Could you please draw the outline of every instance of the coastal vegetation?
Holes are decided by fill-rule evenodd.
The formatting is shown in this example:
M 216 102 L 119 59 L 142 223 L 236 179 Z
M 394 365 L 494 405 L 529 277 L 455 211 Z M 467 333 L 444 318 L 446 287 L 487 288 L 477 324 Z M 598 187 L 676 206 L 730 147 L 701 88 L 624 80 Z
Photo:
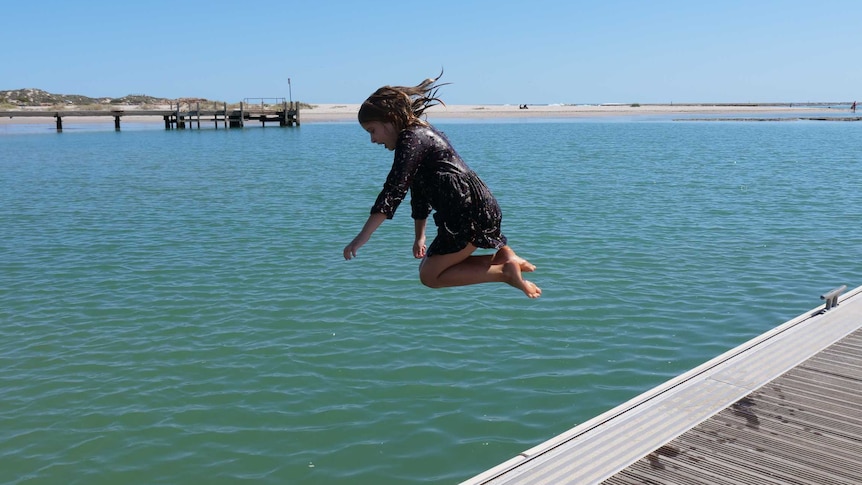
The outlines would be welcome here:
M 105 106 L 109 107 L 121 105 L 147 105 L 170 104 L 172 100 L 139 94 L 132 94 L 117 98 L 106 97 L 96 98 L 74 94 L 55 94 L 39 89 L 27 88 L 29 89 L 5 90 L 0 91 L 0 103 L 19 107 L 75 105 L 79 107 L 88 106 Z
M 131 106 L 143 109 L 155 109 L 169 105 L 173 106 L 178 104 L 188 106 L 198 104 L 203 108 L 210 109 L 220 109 L 226 105 L 231 109 L 239 109 L 240 104 L 202 98 L 182 98 L 176 99 L 162 98 L 141 94 L 131 94 L 117 98 L 105 97 L 95 98 L 82 95 L 50 93 L 40 89 L 28 88 L 13 90 L 0 90 L 0 110 L 9 110 L 38 107 L 56 110 L 70 109 L 96 111 L 121 109 L 125 106 Z M 301 109 L 314 109 L 312 105 L 305 103 L 298 103 Z

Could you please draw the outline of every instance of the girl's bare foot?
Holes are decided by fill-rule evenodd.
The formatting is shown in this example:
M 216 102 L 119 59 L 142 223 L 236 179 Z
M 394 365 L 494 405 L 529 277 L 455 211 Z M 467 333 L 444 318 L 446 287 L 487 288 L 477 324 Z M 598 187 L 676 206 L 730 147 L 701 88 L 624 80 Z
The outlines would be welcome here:
M 503 248 L 499 249 L 492 259 L 492 264 L 503 264 L 510 261 L 518 264 L 521 272 L 533 272 L 536 268 L 535 266 L 519 256 L 508 246 L 504 246 Z
M 520 264 L 514 261 L 508 261 L 503 264 L 502 272 L 506 277 L 506 283 L 516 288 L 520 289 L 530 298 L 538 298 L 542 292 L 540 288 L 530 281 L 523 279 Z

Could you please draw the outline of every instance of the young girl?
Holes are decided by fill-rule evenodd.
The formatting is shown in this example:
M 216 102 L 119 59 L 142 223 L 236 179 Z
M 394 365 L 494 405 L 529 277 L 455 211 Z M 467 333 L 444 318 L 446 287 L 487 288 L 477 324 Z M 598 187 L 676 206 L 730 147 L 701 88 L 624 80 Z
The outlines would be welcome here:
M 390 219 L 410 189 L 412 216 L 415 225 L 414 258 L 423 258 L 419 266 L 420 282 L 431 288 L 451 287 L 491 282 L 504 282 L 523 291 L 529 298 L 539 298 L 542 289 L 522 277 L 522 272 L 532 272 L 536 267 L 517 255 L 507 244 L 507 239 L 501 232 L 501 211 L 495 198 L 476 173 L 467 166 L 441 132 L 420 118 L 427 107 L 443 103 L 437 96 L 439 76 L 413 87 L 385 86 L 374 92 L 360 107 L 357 120 L 369 134 L 372 143 L 381 144 L 394 153 L 394 162 L 381 191 L 362 230 L 344 249 L 344 259 L 351 260 L 385 219 Z M 426 220 L 432 210 L 438 233 L 429 247 L 425 245 Z M 473 255 L 477 248 L 497 249 L 495 254 Z

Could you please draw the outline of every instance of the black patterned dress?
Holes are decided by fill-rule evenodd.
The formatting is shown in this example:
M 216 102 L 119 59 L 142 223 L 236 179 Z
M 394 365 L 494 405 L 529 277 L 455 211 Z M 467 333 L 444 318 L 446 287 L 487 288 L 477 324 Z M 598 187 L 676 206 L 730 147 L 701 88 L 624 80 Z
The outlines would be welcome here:
M 443 133 L 430 126 L 413 126 L 400 131 L 394 154 L 394 161 L 383 188 L 371 210 L 372 213 L 383 213 L 390 220 L 409 189 L 411 193 L 412 219 L 427 219 L 432 210 L 438 230 L 436 237 L 428 248 L 427 255 L 454 253 L 461 250 L 471 243 L 477 247 L 499 249 L 508 242 L 500 229 L 502 217 L 500 207 L 491 192 L 474 171 L 469 168 L 457 153 Z

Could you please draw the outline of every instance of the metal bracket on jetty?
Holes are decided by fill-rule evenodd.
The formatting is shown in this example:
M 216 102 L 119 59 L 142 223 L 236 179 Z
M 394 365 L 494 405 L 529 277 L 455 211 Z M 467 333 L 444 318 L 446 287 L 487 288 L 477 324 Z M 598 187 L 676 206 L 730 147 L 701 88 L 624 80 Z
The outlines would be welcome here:
M 848 286 L 843 285 L 820 296 L 820 299 L 825 301 L 824 309 L 821 311 L 824 313 L 839 305 L 838 304 L 838 299 Z
M 220 124 L 225 128 L 241 128 L 245 126 L 246 121 L 259 121 L 264 128 L 267 123 L 276 123 L 280 126 L 300 126 L 299 102 L 288 101 L 284 98 L 245 98 L 239 105 L 239 109 L 229 108 L 226 103 L 209 109 L 201 108 L 201 103 L 178 102 L 170 105 L 170 110 L 152 110 L 36 110 L 0 111 L 0 117 L 35 117 L 54 118 L 57 132 L 63 132 L 63 119 L 70 117 L 113 117 L 115 130 L 120 131 L 122 117 L 162 116 L 166 130 L 193 128 L 201 129 L 201 123 L 213 123 L 217 130 Z

